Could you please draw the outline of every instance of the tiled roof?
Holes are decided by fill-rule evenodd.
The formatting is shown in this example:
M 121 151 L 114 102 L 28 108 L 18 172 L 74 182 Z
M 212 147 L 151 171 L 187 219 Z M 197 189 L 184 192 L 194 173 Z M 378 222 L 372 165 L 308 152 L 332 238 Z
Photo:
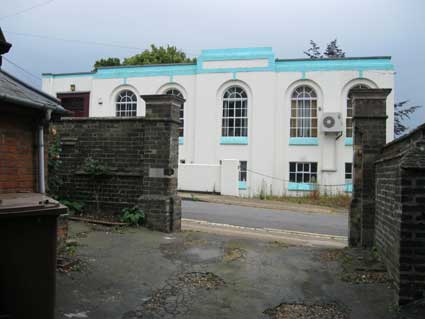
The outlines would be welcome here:
M 38 90 L 14 77 L 6 72 L 0 69 L 0 100 L 6 100 L 13 103 L 21 106 L 45 109 L 50 109 L 54 112 L 64 113 L 66 111 L 61 105 L 59 100 L 54 97 L 47 94 Z

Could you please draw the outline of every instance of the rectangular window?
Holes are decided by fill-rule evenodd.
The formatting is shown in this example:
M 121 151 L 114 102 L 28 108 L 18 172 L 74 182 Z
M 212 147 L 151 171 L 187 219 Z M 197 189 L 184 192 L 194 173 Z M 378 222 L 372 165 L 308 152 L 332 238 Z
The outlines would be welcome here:
M 317 100 L 315 99 L 310 100 L 300 99 L 293 99 L 291 102 L 290 137 L 317 137 L 318 133 L 317 106 Z
M 69 111 L 74 113 L 71 115 L 67 115 L 65 116 L 80 117 L 89 117 L 89 108 L 90 92 L 80 92 L 78 93 L 58 93 L 57 98 L 61 100 L 63 107 Z
M 345 163 L 345 184 L 352 184 L 352 163 Z
M 289 176 L 290 182 L 297 183 L 317 183 L 317 163 L 315 162 L 290 162 L 289 165 Z
M 247 180 L 247 161 L 240 161 L 239 168 L 239 182 L 246 182 Z

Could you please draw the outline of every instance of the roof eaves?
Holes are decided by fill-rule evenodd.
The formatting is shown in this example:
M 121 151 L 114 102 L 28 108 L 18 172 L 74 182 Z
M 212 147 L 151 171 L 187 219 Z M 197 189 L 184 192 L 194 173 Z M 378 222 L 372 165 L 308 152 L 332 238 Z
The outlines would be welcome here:
M 52 110 L 52 111 L 65 114 L 70 112 L 65 109 L 61 106 L 56 105 L 52 104 L 45 104 L 27 99 L 22 98 L 5 94 L 0 94 L 0 100 L 1 100 L 15 104 L 17 104 L 21 106 L 44 110 Z

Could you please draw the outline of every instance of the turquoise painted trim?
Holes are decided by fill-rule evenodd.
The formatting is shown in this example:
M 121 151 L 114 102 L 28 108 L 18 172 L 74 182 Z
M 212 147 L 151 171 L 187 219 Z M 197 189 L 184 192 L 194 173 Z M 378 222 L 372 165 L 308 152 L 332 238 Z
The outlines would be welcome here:
M 191 75 L 196 75 L 196 65 L 192 65 L 175 65 L 153 66 L 126 67 L 112 68 L 104 68 L 98 69 L 96 73 L 94 74 L 94 78 L 99 79 L 119 78 L 126 77 L 139 77 L 162 76 Z
M 289 138 L 289 145 L 319 145 L 318 138 L 312 137 L 307 138 L 307 137 L 293 137 Z
M 169 82 L 174 82 L 174 77 L 175 76 L 171 75 L 169 77 Z
M 239 181 L 239 190 L 245 190 L 247 189 L 247 185 L 246 181 Z
M 212 61 L 235 60 L 239 60 L 244 59 L 248 60 L 255 59 L 274 58 L 274 54 L 271 47 L 256 47 L 252 48 L 238 48 L 216 49 L 210 49 L 202 50 L 199 58 L 203 61 Z
M 275 57 L 271 47 L 260 47 L 258 48 L 241 48 L 219 49 L 202 50 L 201 54 L 197 60 L 197 73 L 225 73 L 248 72 L 260 72 L 264 71 L 273 72 L 275 71 Z M 252 60 L 255 59 L 268 59 L 268 65 L 264 67 L 223 68 L 207 69 L 203 68 L 203 63 L 208 61 L 243 60 Z
M 304 71 L 303 70 L 301 78 L 304 80 L 306 79 L 306 72 Z
M 236 72 L 233 72 L 232 79 L 234 80 L 238 79 L 237 78 Z
M 345 192 L 352 193 L 352 184 L 345 184 L 344 186 L 344 190 Z
M 276 61 L 276 72 L 301 72 L 324 71 L 356 70 L 358 71 L 371 70 L 394 70 L 394 66 L 391 62 L 391 60 L 386 58 L 380 59 L 371 59 L 329 60 L 321 60 L 317 59 L 313 60 L 306 60 L 280 61 Z
M 220 144 L 225 144 L 223 145 L 229 144 L 233 144 L 244 145 L 248 144 L 248 137 L 236 136 L 234 137 L 221 137 L 220 140 Z
M 179 145 L 183 145 L 184 143 L 184 137 L 180 136 L 179 139 Z
M 358 76 L 359 78 L 363 78 L 363 70 L 359 70 L 358 72 Z
M 346 137 L 344 143 L 344 145 L 348 146 L 352 146 L 353 144 L 353 138 L 350 138 Z
M 288 190 L 295 191 L 310 191 L 314 190 L 314 184 L 304 183 L 297 183 L 291 182 L 289 183 L 288 184 Z

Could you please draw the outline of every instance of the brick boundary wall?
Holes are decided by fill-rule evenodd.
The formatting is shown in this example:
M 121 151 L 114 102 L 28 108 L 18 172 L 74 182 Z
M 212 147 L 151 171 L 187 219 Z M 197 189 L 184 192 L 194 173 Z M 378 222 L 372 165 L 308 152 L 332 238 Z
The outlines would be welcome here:
M 350 225 L 349 242 L 350 246 L 375 247 L 385 264 L 394 285 L 398 304 L 402 305 L 425 297 L 425 123 L 412 132 L 390 143 L 385 144 L 386 121 L 386 98 L 390 91 L 385 89 L 360 89 L 353 91 L 354 162 L 353 198 L 350 210 Z
M 181 226 L 181 202 L 177 194 L 178 142 L 179 108 L 185 100 L 169 95 L 146 95 L 141 97 L 146 101 L 146 117 L 120 118 L 64 118 L 54 123 L 61 142 L 61 165 L 57 173 L 64 180 L 60 193 L 62 197 L 84 202 L 92 214 L 119 214 L 123 208 L 138 206 L 144 211 L 148 228 L 166 232 L 179 231 Z M 98 176 L 88 173 L 85 164 L 88 158 L 105 167 L 102 174 Z
M 425 123 L 408 135 L 385 146 L 380 157 L 376 162 L 376 223 L 375 244 L 386 265 L 390 275 L 395 285 L 399 303 L 403 304 L 425 297 Z

